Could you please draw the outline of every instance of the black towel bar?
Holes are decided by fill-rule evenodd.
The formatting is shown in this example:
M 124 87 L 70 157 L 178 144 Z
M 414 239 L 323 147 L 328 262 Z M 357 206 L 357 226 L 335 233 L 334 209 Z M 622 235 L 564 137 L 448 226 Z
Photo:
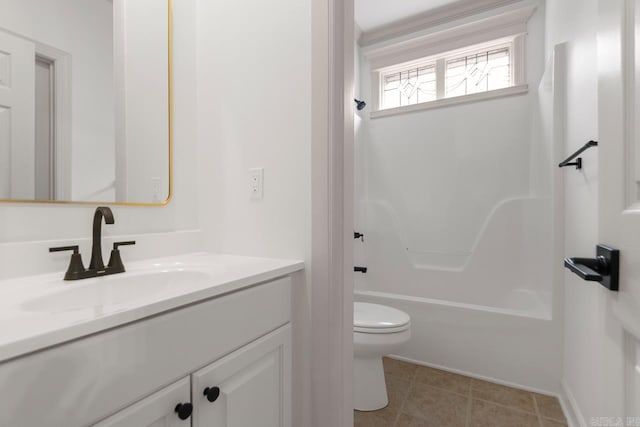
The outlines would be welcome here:
M 582 169 L 582 158 L 578 157 L 575 162 L 570 162 L 575 158 L 583 152 L 589 148 L 598 146 L 598 142 L 591 140 L 584 145 L 561 163 L 559 163 L 559 167 L 574 166 L 578 169 Z

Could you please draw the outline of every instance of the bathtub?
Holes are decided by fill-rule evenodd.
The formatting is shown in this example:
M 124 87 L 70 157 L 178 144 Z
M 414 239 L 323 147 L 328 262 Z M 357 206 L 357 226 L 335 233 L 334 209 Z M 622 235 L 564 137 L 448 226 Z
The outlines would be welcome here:
M 407 312 L 412 318 L 412 339 L 398 352 L 397 356 L 420 363 L 541 392 L 554 393 L 558 391 L 561 366 L 560 354 L 562 334 L 561 316 L 557 316 L 558 289 L 552 273 L 561 268 L 561 258 L 553 254 L 550 219 L 551 201 L 547 198 L 515 198 L 502 201 L 492 211 L 468 252 L 445 257 L 413 247 L 389 207 L 369 202 L 367 207 L 369 218 L 377 226 L 367 233 L 365 244 L 360 246 L 359 262 L 369 267 L 367 274 L 355 276 L 355 300 L 388 305 Z
M 561 344 L 560 325 L 552 317 L 544 298 L 528 290 L 514 290 L 513 305 L 508 307 L 491 307 L 388 293 L 359 290 L 355 292 L 355 300 L 391 306 L 409 313 L 411 320 L 411 340 L 394 355 L 405 360 L 533 391 L 547 393 L 556 393 L 559 389 L 560 367 L 557 349 Z

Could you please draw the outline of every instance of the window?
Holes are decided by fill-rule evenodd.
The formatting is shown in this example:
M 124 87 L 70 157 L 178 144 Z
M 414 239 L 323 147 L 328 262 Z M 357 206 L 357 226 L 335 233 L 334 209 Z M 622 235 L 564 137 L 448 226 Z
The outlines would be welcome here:
M 380 102 L 379 110 L 389 109 L 425 103 L 445 99 L 488 92 L 515 86 L 514 69 L 514 41 L 503 41 L 474 46 L 469 49 L 461 49 L 407 63 L 381 69 L 379 79 Z
M 445 97 L 451 97 L 483 92 L 505 88 L 512 85 L 511 73 L 510 48 L 505 47 L 501 48 L 479 52 L 452 59 L 446 61 L 446 73 L 445 77 L 446 87 Z
M 383 87 L 382 87 L 384 103 L 384 108 L 392 108 L 436 100 L 437 96 L 436 69 L 434 64 L 430 64 L 383 75 Z
M 468 2 L 457 2 L 462 4 L 449 11 L 450 15 L 430 21 L 432 17 L 418 16 L 410 22 L 404 21 L 381 30 L 372 30 L 369 35 L 363 34 L 359 39 L 367 42 L 360 49 L 371 70 L 371 118 L 383 117 L 415 111 L 526 93 L 528 89 L 525 74 L 525 44 L 528 22 L 538 6 L 529 4 L 495 13 L 491 16 L 463 22 L 457 20 Z M 443 26 L 448 18 L 451 22 Z

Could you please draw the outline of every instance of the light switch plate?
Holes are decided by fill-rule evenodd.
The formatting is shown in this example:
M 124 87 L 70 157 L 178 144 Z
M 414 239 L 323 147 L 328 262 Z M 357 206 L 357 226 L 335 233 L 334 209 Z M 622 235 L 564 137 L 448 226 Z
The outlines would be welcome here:
M 250 197 L 251 200 L 262 200 L 264 196 L 264 190 L 263 186 L 264 178 L 264 168 L 253 168 L 249 170 Z

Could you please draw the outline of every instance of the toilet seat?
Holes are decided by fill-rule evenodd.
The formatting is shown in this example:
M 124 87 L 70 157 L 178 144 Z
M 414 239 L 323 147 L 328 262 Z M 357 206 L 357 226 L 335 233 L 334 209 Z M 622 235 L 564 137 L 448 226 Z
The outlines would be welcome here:
M 383 334 L 396 333 L 408 330 L 410 327 L 410 318 L 408 314 L 394 308 L 377 304 L 358 302 L 354 302 L 354 332 L 373 334 Z

